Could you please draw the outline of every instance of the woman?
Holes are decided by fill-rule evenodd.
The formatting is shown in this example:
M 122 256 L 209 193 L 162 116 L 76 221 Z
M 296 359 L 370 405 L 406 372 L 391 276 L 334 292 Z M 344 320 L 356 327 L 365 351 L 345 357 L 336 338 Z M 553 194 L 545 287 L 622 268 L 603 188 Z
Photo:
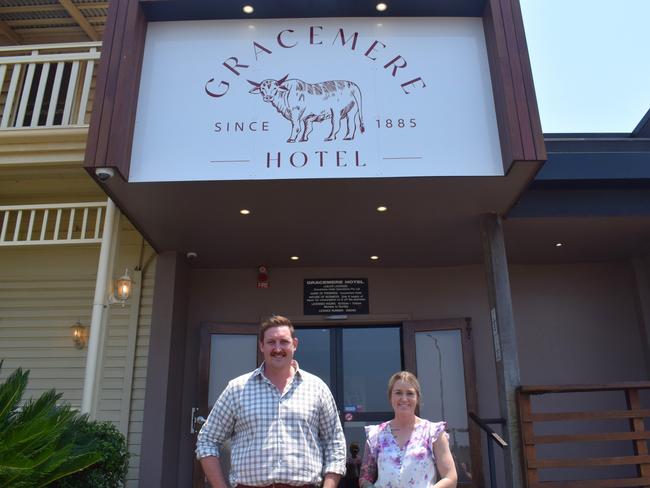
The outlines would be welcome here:
M 393 375 L 388 382 L 388 396 L 395 415 L 391 421 L 378 425 L 365 427 L 367 439 L 359 483 L 361 488 L 455 488 L 457 483 L 457 474 L 445 430 L 446 422 L 431 422 L 416 416 L 415 411 L 420 399 L 420 385 L 414 374 L 403 371 Z M 436 482 L 436 466 L 440 481 Z

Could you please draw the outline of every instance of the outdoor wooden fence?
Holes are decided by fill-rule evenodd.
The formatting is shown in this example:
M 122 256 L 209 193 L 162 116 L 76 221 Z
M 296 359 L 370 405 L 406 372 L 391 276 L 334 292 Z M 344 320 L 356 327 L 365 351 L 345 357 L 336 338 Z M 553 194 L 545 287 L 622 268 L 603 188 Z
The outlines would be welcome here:
M 527 488 L 597 488 L 650 487 L 650 456 L 647 442 L 650 437 L 650 432 L 645 427 L 645 419 L 650 417 L 650 409 L 642 408 L 641 391 L 650 389 L 650 382 L 637 382 L 613 384 L 584 386 L 521 386 L 518 392 L 518 400 L 524 456 L 524 471 Z M 612 410 L 599 410 L 560 412 L 541 412 L 533 410 L 533 396 L 558 394 L 595 393 L 593 392 L 619 392 L 624 395 L 627 408 Z M 611 443 L 616 441 L 620 452 L 622 443 L 631 454 L 605 457 L 568 457 L 557 456 L 540 458 L 539 445 L 554 444 L 561 453 L 562 445 L 588 443 Z M 604 479 L 594 479 L 588 472 L 591 468 L 635 466 L 636 476 L 623 477 L 618 475 Z M 571 479 L 557 480 L 557 474 L 563 468 L 580 468 L 585 474 L 584 479 Z M 561 434 L 545 435 L 538 434 L 542 423 L 556 422 Z M 540 481 L 540 473 L 553 468 L 555 475 L 553 481 Z M 602 431 L 606 420 L 614 420 L 614 431 Z M 584 433 L 585 422 L 600 422 L 590 432 Z M 629 429 L 621 429 L 621 420 L 628 425 Z M 574 429 L 579 422 L 584 429 Z M 577 430 L 583 433 L 571 433 Z

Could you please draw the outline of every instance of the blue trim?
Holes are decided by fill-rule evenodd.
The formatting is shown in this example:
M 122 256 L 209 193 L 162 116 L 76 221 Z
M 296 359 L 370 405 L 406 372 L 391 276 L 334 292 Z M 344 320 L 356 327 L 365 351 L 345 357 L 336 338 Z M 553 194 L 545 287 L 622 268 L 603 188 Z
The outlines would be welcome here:
M 533 190 L 526 193 L 508 215 L 509 218 L 544 217 L 629 217 L 650 216 L 650 185 L 645 189 L 596 189 L 574 190 L 570 189 L 562 190 Z
M 599 153 L 561 153 L 557 154 L 549 153 L 547 161 L 537 175 L 534 181 L 563 180 L 607 180 L 630 179 L 650 179 L 650 152 L 603 152 Z

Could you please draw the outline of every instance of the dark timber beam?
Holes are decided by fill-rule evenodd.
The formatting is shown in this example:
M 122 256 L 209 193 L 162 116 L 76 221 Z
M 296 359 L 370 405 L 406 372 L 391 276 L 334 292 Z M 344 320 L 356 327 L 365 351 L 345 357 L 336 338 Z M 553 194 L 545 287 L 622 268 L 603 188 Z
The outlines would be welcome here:
M 23 42 L 20 36 L 14 32 L 12 28 L 4 21 L 0 21 L 0 33 L 9 39 L 14 43 L 19 45 L 23 43 Z
M 93 41 L 100 41 L 101 37 L 99 34 L 86 18 L 76 5 L 70 0 L 59 0 L 60 5 L 64 7 L 64 8 L 68 13 L 79 25 L 89 38 Z
M 504 433 L 509 443 L 509 448 L 504 453 L 506 484 L 507 488 L 519 488 L 523 486 L 521 445 L 518 412 L 516 400 L 516 390 L 520 385 L 520 379 L 518 355 L 505 243 L 501 218 L 496 214 L 486 214 L 481 217 L 481 237 L 483 248 L 492 329 L 494 344 L 500 411 L 501 417 L 505 419 Z
M 496 114 L 499 131 L 504 171 L 507 174 L 514 163 L 542 161 L 546 160 L 546 151 L 543 138 L 529 58 L 519 0 L 488 0 L 483 15 L 483 20 Z
M 96 89 L 85 157 L 85 167 L 93 178 L 95 167 L 109 167 L 117 169 L 124 180 L 128 180 L 131 149 L 137 104 L 141 67 L 147 23 L 138 0 L 112 0 L 109 4 L 109 11 L 102 42 L 102 56 L 97 76 Z

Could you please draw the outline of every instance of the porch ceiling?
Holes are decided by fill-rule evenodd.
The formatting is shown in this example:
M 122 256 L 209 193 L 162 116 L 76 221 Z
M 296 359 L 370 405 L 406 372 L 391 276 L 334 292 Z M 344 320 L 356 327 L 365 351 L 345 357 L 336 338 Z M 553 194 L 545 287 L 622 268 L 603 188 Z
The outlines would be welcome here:
M 116 177 L 102 185 L 158 251 L 196 252 L 199 257 L 192 265 L 199 267 L 310 266 L 440 266 L 482 263 L 479 215 L 493 211 L 506 214 L 535 173 L 535 164 L 515 164 L 508 176 L 491 178 L 449 178 L 203 182 L 128 184 Z M 622 259 L 646 254 L 650 235 L 650 218 L 529 218 L 507 219 L 504 224 L 510 261 L 518 263 L 555 263 Z M 376 212 L 377 205 L 385 205 L 390 209 L 384 213 Z M 251 210 L 250 216 L 239 215 L 242 208 Z M 292 254 L 301 257 L 296 263 L 290 260 Z M 370 261 L 370 255 L 379 255 L 379 261 Z
M 650 254 L 650 217 L 643 216 L 617 217 L 511 218 L 504 222 L 504 228 L 509 262 L 516 263 L 546 264 L 621 260 L 644 256 Z M 557 242 L 563 245 L 556 247 Z
M 256 9 L 253 15 L 242 14 L 242 2 L 231 0 L 212 2 L 201 0 L 139 0 L 144 7 L 148 20 L 215 18 L 274 18 L 387 16 L 481 16 L 485 6 L 486 0 L 402 0 L 392 3 L 388 1 L 389 9 L 384 13 L 378 13 L 375 8 L 377 2 L 373 0 L 357 0 L 353 1 L 329 0 L 308 1 L 298 0 L 281 0 L 257 2 L 250 2 Z M 100 41 L 102 37 L 108 14 L 109 1 L 81 0 L 5 0 L 0 5 L 0 46 L 6 46 L 66 42 Z
M 78 0 L 6 0 L 0 4 L 0 46 L 7 45 L 21 45 L 66 42 L 100 41 L 103 33 L 108 10 L 108 1 Z
M 185 182 L 163 183 L 125 183 L 118 175 L 102 185 L 105 189 L 158 251 L 198 252 L 197 265 L 215 267 L 254 266 L 263 263 L 270 266 L 291 264 L 290 256 L 297 255 L 301 258 L 296 264 L 307 266 L 355 266 L 369 264 L 371 254 L 381 257 L 376 264 L 396 266 L 445 265 L 482 261 L 478 216 L 489 211 L 505 212 L 513 205 L 521 190 L 535 174 L 537 164 L 523 163 L 514 166 L 507 177 L 475 178 L 422 178 Z M 388 211 L 382 214 L 375 209 L 380 205 L 387 205 Z M 239 209 L 250 209 L 251 215 L 240 215 Z

